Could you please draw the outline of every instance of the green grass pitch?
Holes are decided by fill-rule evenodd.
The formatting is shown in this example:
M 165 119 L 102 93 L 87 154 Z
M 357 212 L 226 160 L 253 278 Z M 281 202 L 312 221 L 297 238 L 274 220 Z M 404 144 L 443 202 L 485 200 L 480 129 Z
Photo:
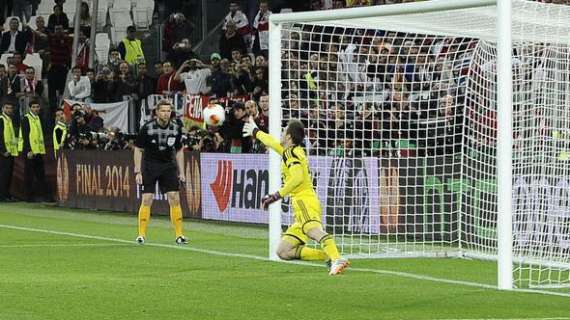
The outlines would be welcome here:
M 231 225 L 187 220 L 184 227 L 192 243 L 184 248 L 174 245 L 173 233 L 167 218 L 151 218 L 147 245 L 141 246 L 134 244 L 137 220 L 134 216 L 78 210 L 63 209 L 44 205 L 0 204 L 0 320 L 98 319 L 364 319 L 570 319 L 570 290 L 556 291 L 568 296 L 560 296 L 522 292 L 503 292 L 492 289 L 496 280 L 496 264 L 491 262 L 450 259 L 408 259 L 354 260 L 352 269 L 337 277 L 328 276 L 325 266 L 274 262 L 267 260 L 267 229 L 260 227 Z

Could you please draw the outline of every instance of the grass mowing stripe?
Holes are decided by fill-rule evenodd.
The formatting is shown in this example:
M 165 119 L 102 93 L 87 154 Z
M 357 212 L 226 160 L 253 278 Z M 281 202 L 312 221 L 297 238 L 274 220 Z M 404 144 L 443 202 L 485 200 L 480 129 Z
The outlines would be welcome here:
M 125 246 L 128 244 L 118 244 L 120 243 L 112 244 L 92 243 L 89 243 L 85 244 L 33 244 L 11 245 L 0 245 L 0 249 L 5 248 L 34 248 L 43 247 L 47 248 L 54 247 L 102 247 L 121 246 Z
M 409 273 L 378 269 L 358 268 L 353 267 L 348 270 L 353 271 L 388 275 L 419 280 L 466 286 L 476 287 L 484 289 L 494 290 L 498 290 L 496 286 L 488 284 L 484 284 L 472 282 L 455 280 L 445 279 L 428 276 Z M 59 235 L 89 239 L 122 243 L 138 246 L 133 240 L 129 240 L 76 233 L 42 229 L 11 225 L 0 224 L 0 228 Z M 261 261 L 273 261 L 265 257 L 245 254 L 217 251 L 197 248 L 188 246 L 172 245 L 157 243 L 144 243 L 145 246 L 157 247 L 184 250 L 211 255 L 249 259 Z M 521 292 L 546 295 L 550 295 L 566 297 L 570 297 L 570 293 L 563 293 L 539 290 L 521 289 L 515 290 Z M 311 263 L 300 261 L 280 261 L 286 263 L 306 266 L 325 267 L 323 264 Z

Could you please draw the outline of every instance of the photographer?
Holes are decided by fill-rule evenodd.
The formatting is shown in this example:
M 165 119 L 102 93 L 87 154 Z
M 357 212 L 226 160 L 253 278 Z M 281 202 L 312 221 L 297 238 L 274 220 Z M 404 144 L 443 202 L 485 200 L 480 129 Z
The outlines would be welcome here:
M 121 150 L 126 149 L 126 136 L 121 133 L 119 128 L 109 128 L 106 133 L 104 138 L 102 138 L 104 145 L 102 146 L 102 150 L 109 151 Z
M 179 69 L 175 76 L 174 80 L 181 82 L 184 82 L 187 94 L 190 95 L 198 95 L 207 93 L 209 90 L 206 79 L 211 75 L 211 71 L 209 66 L 205 64 L 201 61 L 197 59 L 192 59 L 184 62 Z

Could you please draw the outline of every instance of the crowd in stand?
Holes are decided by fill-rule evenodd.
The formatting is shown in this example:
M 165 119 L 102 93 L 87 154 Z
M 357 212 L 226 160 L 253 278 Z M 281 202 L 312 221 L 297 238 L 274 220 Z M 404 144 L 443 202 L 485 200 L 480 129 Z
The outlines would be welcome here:
M 89 107 L 89 103 L 110 103 L 128 100 L 137 108 L 152 95 L 161 95 L 175 99 L 179 96 L 204 96 L 209 103 L 219 103 L 227 107 L 227 122 L 221 128 L 207 128 L 197 121 L 187 121 L 187 146 L 196 150 L 215 152 L 266 152 L 252 140 L 241 138 L 241 126 L 251 115 L 263 131 L 268 129 L 268 21 L 271 11 L 267 1 L 260 1 L 257 13 L 250 19 L 240 9 L 239 2 L 230 2 L 229 11 L 224 19 L 218 52 L 212 52 L 206 62 L 193 51 L 189 35 L 193 33 L 193 24 L 181 13 L 174 12 L 165 20 L 163 39 L 164 61 L 153 63 L 146 61 L 138 30 L 133 26 L 128 27 L 126 37 L 110 50 L 107 61 L 96 61 L 94 68 L 89 67 L 89 36 L 91 25 L 89 4 L 83 3 L 80 9 L 80 28 L 77 51 L 72 53 L 72 20 L 63 11 L 63 0 L 57 0 L 47 22 L 39 15 L 33 27 L 24 23 L 34 12 L 38 1 L 13 1 L 12 14 L 21 18 L 12 18 L 0 41 L 0 53 L 7 57 L 0 66 L 0 99 L 13 101 L 14 107 L 14 124 L 16 132 L 32 101 L 39 101 L 42 107 L 40 115 L 49 136 L 56 121 L 56 113 L 63 105 L 63 99 L 86 103 L 65 111 L 65 120 L 69 136 L 64 146 L 70 148 L 122 149 L 130 146 L 127 134 L 107 127 L 96 110 Z M 313 146 L 313 153 L 350 153 L 344 146 L 356 138 L 364 141 L 350 148 L 372 150 L 389 149 L 405 140 L 410 144 L 421 144 L 420 138 L 447 135 L 445 145 L 456 145 L 457 133 L 463 110 L 451 106 L 463 104 L 464 94 L 462 87 L 475 42 L 470 39 L 427 38 L 420 36 L 357 29 L 335 28 L 330 29 L 305 26 L 292 32 L 290 41 L 284 41 L 283 89 L 284 117 L 301 117 L 310 129 L 309 144 Z M 407 2 L 402 0 L 315 0 L 309 2 L 310 9 L 315 10 Z M 440 115 L 448 124 L 435 129 L 421 127 L 420 120 L 433 119 Z M 363 95 L 374 91 L 382 99 L 369 102 Z M 137 125 L 144 121 L 145 114 L 137 111 Z M 424 139 L 424 144 L 436 145 L 440 142 Z M 40 57 L 39 61 L 27 57 Z

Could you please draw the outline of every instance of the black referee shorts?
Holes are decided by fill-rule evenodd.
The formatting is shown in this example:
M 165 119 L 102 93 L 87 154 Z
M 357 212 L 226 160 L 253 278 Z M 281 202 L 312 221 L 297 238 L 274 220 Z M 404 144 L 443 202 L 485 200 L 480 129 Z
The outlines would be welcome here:
M 156 182 L 158 181 L 160 192 L 165 193 L 175 191 L 179 191 L 180 187 L 180 182 L 178 177 L 177 168 L 175 163 L 165 163 L 145 161 L 143 165 L 143 170 L 142 174 L 143 178 L 143 189 L 142 193 L 156 193 Z

